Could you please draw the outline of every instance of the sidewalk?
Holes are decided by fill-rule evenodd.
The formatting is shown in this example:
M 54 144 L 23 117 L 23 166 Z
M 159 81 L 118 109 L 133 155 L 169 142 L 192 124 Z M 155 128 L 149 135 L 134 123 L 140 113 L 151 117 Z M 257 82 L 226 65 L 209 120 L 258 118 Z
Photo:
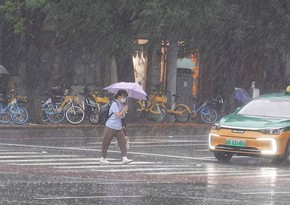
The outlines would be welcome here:
M 14 135 L 32 136 L 33 135 L 49 137 L 56 136 L 73 136 L 78 135 L 82 136 L 85 135 L 96 136 L 101 136 L 105 125 L 100 125 L 84 124 L 74 125 L 66 123 L 58 124 L 49 124 L 51 123 L 43 124 L 33 124 L 29 123 L 24 125 L 7 124 L 9 125 L 0 124 L 0 137 L 4 136 L 16 136 Z M 206 124 L 186 123 L 149 123 L 139 124 L 127 123 L 127 136 L 161 136 L 186 135 L 207 134 L 212 126 Z

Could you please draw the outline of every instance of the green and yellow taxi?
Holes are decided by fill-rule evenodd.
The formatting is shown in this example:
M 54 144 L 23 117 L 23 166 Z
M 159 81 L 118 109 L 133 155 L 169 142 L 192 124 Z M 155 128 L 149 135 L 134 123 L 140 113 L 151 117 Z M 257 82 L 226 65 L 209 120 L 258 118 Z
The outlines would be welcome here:
M 225 116 L 213 125 L 209 135 L 209 150 L 213 152 L 217 160 L 223 162 L 227 162 L 231 159 L 233 155 L 256 156 L 270 157 L 277 163 L 285 162 L 289 163 L 290 161 L 290 113 L 290 87 L 283 93 L 277 93 L 262 95 L 252 100 L 242 107 L 237 109 L 231 114 Z

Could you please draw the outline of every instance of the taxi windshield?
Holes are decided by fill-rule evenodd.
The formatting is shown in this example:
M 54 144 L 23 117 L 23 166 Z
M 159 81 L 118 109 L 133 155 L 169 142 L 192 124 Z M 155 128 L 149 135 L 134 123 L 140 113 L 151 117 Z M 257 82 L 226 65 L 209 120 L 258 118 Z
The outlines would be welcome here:
M 290 118 L 290 100 L 284 99 L 258 99 L 250 102 L 237 112 L 237 114 L 244 115 L 258 116 L 269 117 L 288 118 Z

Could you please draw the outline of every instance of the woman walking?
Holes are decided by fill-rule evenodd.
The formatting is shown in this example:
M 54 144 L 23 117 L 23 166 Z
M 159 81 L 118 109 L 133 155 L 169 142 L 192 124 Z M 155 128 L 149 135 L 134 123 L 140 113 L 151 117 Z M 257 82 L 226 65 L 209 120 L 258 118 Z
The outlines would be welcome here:
M 126 153 L 127 155 L 126 144 L 126 140 L 124 132 L 122 128 L 122 118 L 124 118 L 126 113 L 128 109 L 128 105 L 125 104 L 127 99 L 128 93 L 124 90 L 119 90 L 116 96 L 116 100 L 112 102 L 112 103 L 109 110 L 109 118 L 106 123 L 105 126 L 103 137 L 102 146 L 102 155 L 100 159 L 100 163 L 103 164 L 110 164 L 110 162 L 106 159 L 107 151 L 113 138 L 116 137 L 118 143 L 121 151 L 122 157 L 122 163 L 125 164 L 131 163 L 133 160 L 127 158 Z

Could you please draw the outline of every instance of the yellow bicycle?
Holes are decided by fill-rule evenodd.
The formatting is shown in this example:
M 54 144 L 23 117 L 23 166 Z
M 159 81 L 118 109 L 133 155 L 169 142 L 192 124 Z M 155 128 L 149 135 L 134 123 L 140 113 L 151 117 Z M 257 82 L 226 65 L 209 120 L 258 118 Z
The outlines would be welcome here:
M 64 108 L 65 111 L 66 109 L 65 115 L 67 120 L 72 124 L 78 124 L 82 122 L 84 118 L 85 114 L 83 109 L 81 107 L 78 102 L 78 96 L 74 96 L 68 95 L 68 91 L 66 88 L 64 95 L 64 99 L 61 103 L 60 107 Z
M 166 119 L 168 114 L 173 114 L 176 122 L 184 123 L 188 121 L 190 117 L 191 113 L 189 107 L 183 104 L 177 104 L 177 99 L 181 96 L 179 95 L 171 95 L 174 97 L 174 101 L 172 106 L 169 110 L 165 105 L 166 102 L 167 104 L 167 97 L 165 96 L 152 95 L 150 96 L 149 97 L 149 101 L 138 101 L 137 104 L 137 111 L 140 116 L 148 116 L 148 118 L 157 122 L 164 122 Z

